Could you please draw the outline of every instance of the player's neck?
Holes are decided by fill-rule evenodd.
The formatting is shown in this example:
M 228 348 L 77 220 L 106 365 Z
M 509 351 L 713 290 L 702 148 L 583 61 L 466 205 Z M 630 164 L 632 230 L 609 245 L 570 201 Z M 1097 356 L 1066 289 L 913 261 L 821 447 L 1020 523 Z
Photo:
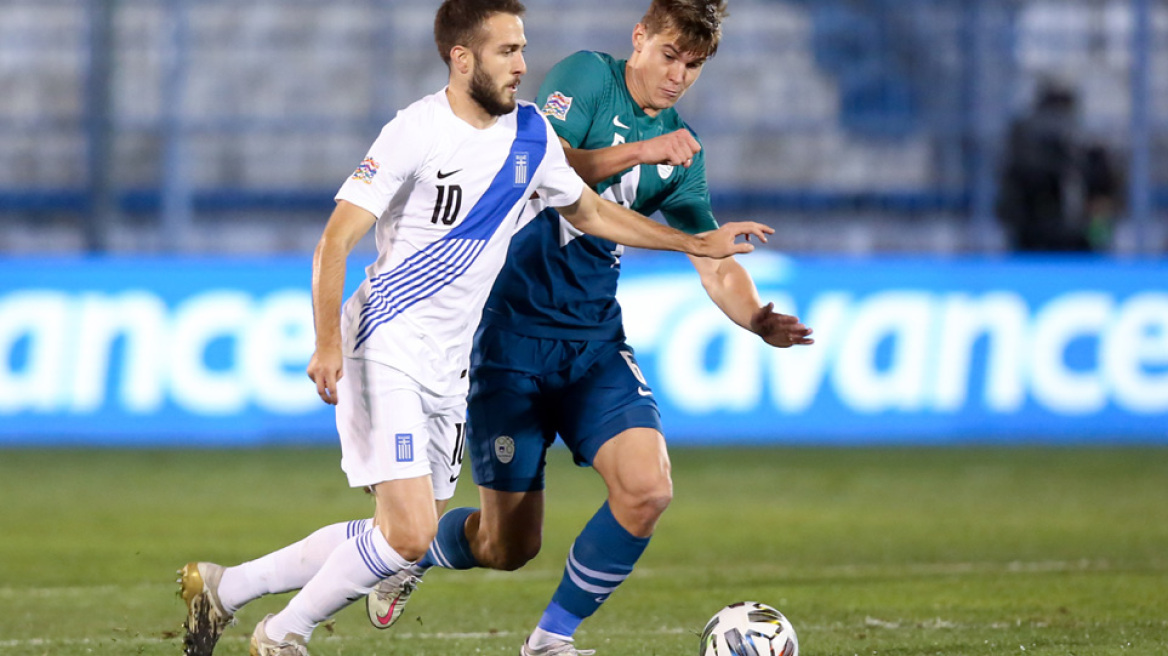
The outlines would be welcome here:
M 483 130 L 491 127 L 498 121 L 498 117 L 487 112 L 480 104 L 470 97 L 469 91 L 462 89 L 456 89 L 453 83 L 445 90 L 447 99 L 454 114 L 475 129 Z
M 633 100 L 641 109 L 645 114 L 651 117 L 656 117 L 662 110 L 649 106 L 648 95 L 641 88 L 634 70 L 629 63 L 626 63 L 625 72 L 625 80 L 626 88 Z

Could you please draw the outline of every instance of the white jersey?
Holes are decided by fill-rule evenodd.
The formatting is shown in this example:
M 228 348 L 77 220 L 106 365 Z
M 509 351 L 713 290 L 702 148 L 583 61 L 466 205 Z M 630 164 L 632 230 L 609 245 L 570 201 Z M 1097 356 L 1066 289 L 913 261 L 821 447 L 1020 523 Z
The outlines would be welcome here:
M 400 112 L 384 128 L 355 173 L 343 185 L 335 197 L 362 207 L 378 217 L 375 234 L 379 257 L 366 268 L 366 279 L 344 305 L 342 323 L 345 355 L 380 362 L 408 374 L 425 387 L 439 394 L 465 394 L 470 348 L 487 297 L 505 258 L 511 238 L 524 224 L 519 213 L 534 191 L 552 206 L 570 205 L 579 199 L 585 184 L 567 163 L 561 144 L 549 124 L 533 104 L 521 101 L 513 112 L 500 117 L 490 128 L 478 130 L 453 114 L 444 90 L 419 100 Z

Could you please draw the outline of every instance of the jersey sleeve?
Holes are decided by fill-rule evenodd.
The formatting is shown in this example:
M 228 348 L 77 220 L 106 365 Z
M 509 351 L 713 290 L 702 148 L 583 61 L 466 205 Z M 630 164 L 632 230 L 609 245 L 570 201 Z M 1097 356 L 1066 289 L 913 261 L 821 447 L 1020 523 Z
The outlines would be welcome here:
M 572 148 L 580 147 L 587 135 L 597 108 L 604 96 L 610 77 L 607 65 L 596 52 L 580 51 L 561 60 L 550 70 L 540 87 L 535 100 L 541 111 L 548 119 L 558 136 L 564 138 Z
M 712 211 L 709 190 L 706 175 L 703 150 L 696 154 L 690 167 L 682 170 L 683 179 L 661 205 L 660 210 L 669 225 L 679 230 L 692 234 L 717 229 L 718 225 Z
M 571 205 L 579 200 L 585 185 L 584 181 L 571 167 L 566 158 L 563 148 L 547 118 L 542 118 L 547 131 L 547 146 L 543 161 L 539 168 L 539 176 L 536 187 L 549 206 L 562 207 Z
M 414 175 L 422 158 L 422 146 L 417 137 L 424 132 L 411 127 L 410 118 L 400 113 L 384 127 L 356 171 L 343 183 L 334 200 L 344 200 L 363 208 L 379 218 L 384 214 L 394 196 L 406 181 Z

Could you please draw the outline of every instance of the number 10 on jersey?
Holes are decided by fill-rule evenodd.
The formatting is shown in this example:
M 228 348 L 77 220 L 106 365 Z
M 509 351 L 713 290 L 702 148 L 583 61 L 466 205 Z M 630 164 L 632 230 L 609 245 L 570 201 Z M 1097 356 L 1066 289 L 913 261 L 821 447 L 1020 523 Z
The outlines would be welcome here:
M 462 196 L 462 188 L 458 185 L 437 185 L 437 197 L 432 217 L 432 224 L 438 224 L 440 220 L 443 225 L 451 225 L 456 222 L 461 208 Z

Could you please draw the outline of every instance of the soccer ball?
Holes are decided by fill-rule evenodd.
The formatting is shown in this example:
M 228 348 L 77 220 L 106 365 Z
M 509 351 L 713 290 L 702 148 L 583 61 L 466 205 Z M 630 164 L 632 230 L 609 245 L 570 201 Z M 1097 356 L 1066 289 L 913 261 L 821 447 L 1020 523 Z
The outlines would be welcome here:
M 708 621 L 701 637 L 699 656 L 798 656 L 798 641 L 794 628 L 786 617 L 775 608 L 758 602 L 740 602 L 724 607 Z

